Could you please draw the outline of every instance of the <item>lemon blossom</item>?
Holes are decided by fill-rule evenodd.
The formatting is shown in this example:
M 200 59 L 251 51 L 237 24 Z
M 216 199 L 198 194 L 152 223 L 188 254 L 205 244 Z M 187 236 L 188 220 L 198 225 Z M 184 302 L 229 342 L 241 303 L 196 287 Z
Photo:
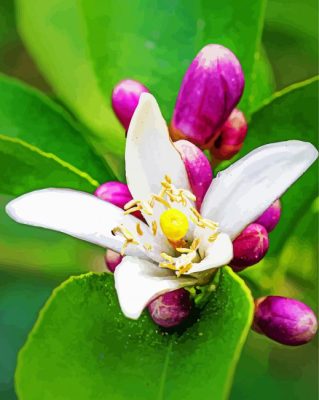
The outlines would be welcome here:
M 63 232 L 75 237 L 121 253 L 124 257 L 114 272 L 115 284 L 122 312 L 129 318 L 137 319 L 149 302 L 161 294 L 184 287 L 202 284 L 208 271 L 228 264 L 233 258 L 233 241 L 247 225 L 254 221 L 302 175 L 317 157 L 317 151 L 310 143 L 295 141 L 280 142 L 263 146 L 253 151 L 221 173 L 214 179 L 203 200 L 200 210 L 195 207 L 196 198 L 191 191 L 185 166 L 180 155 L 170 140 L 168 130 L 155 98 L 146 92 L 141 97 L 128 129 L 125 157 L 127 183 L 133 198 L 126 206 L 125 211 L 90 194 L 66 189 L 45 189 L 28 193 L 10 202 L 6 208 L 8 215 L 18 222 Z M 141 210 L 146 223 L 130 214 Z

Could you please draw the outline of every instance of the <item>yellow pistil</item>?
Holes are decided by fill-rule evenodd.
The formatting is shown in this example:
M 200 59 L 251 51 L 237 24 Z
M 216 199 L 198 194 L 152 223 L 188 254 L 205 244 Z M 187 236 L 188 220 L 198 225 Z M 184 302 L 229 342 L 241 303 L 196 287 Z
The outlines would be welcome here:
M 160 217 L 160 225 L 162 230 L 164 234 L 169 240 L 173 242 L 177 242 L 181 240 L 186 234 L 188 230 L 189 226 L 188 220 L 186 216 L 180 211 L 174 208 L 170 208 L 162 213 Z

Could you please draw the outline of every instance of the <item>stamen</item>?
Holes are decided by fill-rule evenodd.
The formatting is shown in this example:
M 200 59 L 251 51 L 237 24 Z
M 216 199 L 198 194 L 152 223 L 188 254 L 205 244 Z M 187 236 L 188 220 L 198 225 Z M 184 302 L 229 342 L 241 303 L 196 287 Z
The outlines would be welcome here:
M 200 239 L 199 238 L 195 238 L 192 243 L 190 247 L 191 250 L 197 250 L 197 247 L 198 249 L 200 243 Z
M 168 261 L 172 263 L 174 259 L 173 258 L 173 257 L 163 252 L 163 253 L 160 254 L 162 258 L 163 258 Z
M 146 250 L 151 251 L 152 249 L 152 245 L 148 243 L 145 243 L 143 246 Z
M 171 178 L 167 175 L 165 175 L 164 178 L 167 182 L 171 184 L 172 182 Z
M 139 200 L 135 200 L 133 199 L 131 200 L 124 205 L 124 210 L 126 210 L 138 204 L 139 202 Z
M 157 230 L 157 223 L 154 219 L 154 221 L 152 221 L 152 232 L 154 236 L 156 236 Z
M 176 248 L 177 251 L 181 253 L 189 253 L 193 251 L 191 248 L 183 248 L 180 247 Z
M 160 263 L 159 266 L 162 268 L 166 268 L 170 269 L 174 271 L 176 271 L 176 268 L 174 264 L 168 263 L 162 262 L 164 263 Z
M 124 215 L 127 215 L 133 213 L 137 211 L 140 211 L 141 209 L 141 207 L 139 206 L 135 206 L 137 207 L 133 207 L 124 211 Z
M 164 199 L 158 195 L 152 195 L 152 200 L 155 200 L 162 204 L 166 207 L 169 208 L 171 207 L 169 203 Z
M 141 228 L 141 224 L 139 223 L 136 224 L 136 229 L 137 233 L 141 236 L 143 235 L 143 232 Z
M 219 233 L 216 232 L 216 233 L 208 237 L 208 241 L 210 242 L 214 242 L 217 238 L 219 234 Z

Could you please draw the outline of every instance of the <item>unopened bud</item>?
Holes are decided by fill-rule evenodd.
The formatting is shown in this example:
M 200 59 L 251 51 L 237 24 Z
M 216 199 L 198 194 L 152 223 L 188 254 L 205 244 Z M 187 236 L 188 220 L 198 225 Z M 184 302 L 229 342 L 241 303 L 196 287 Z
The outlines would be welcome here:
M 110 272 L 114 273 L 114 272 L 116 268 L 121 262 L 123 257 L 118 253 L 113 251 L 114 250 L 107 249 L 105 256 L 105 263 L 107 267 Z
M 204 148 L 208 148 L 210 143 L 216 136 L 218 132 L 240 99 L 244 88 L 244 78 L 241 66 L 235 55 L 228 49 L 220 45 L 211 44 L 204 47 L 198 54 L 189 67 L 184 77 L 178 96 L 171 125 L 171 134 L 174 140 L 181 139 L 186 139 Z
M 268 232 L 270 232 L 275 228 L 278 223 L 280 219 L 281 213 L 281 207 L 280 200 L 276 200 L 256 221 L 255 222 L 259 224 L 264 226 Z
M 277 296 L 270 296 L 257 299 L 255 302 L 255 308 L 254 325 L 253 327 L 256 332 L 261 333 L 274 340 L 282 344 L 293 346 L 301 345 L 310 341 L 316 333 L 317 329 L 317 320 L 315 315 L 309 307 L 303 303 L 294 299 Z
M 227 120 L 224 124 L 219 135 L 217 139 L 214 143 L 210 150 L 213 158 L 220 160 L 229 160 L 238 153 L 241 149 L 243 145 L 247 132 L 248 128 L 246 120 L 243 113 L 239 109 L 234 109 Z
M 182 288 L 177 290 L 169 292 L 159 296 L 148 305 L 148 309 L 151 317 L 156 324 L 162 327 L 167 328 L 175 327 L 185 321 L 189 316 L 191 312 L 192 307 L 192 303 L 189 292 Z
M 208 160 L 204 153 L 196 146 L 190 142 L 185 140 L 180 140 L 174 143 L 181 156 L 185 166 L 187 173 L 190 185 L 193 193 L 196 197 L 196 206 L 199 211 L 202 202 L 204 197 L 212 181 L 213 177 L 212 169 Z
M 263 226 L 255 223 L 253 223 L 244 229 L 241 233 L 233 242 L 233 248 L 234 256 L 230 264 L 234 271 L 238 272 L 244 269 L 249 266 L 253 265 L 257 263 L 264 257 L 268 250 L 269 246 L 269 241 L 267 231 Z
M 94 193 L 94 195 L 105 201 L 109 202 L 118 207 L 124 209 L 125 204 L 132 200 L 133 198 L 128 188 L 127 184 L 120 182 L 115 181 L 111 181 L 102 184 L 98 187 Z M 142 214 L 138 211 L 133 213 L 134 216 L 142 220 L 143 220 Z
M 129 190 L 127 185 L 121 182 L 114 181 L 110 181 L 102 184 L 98 187 L 94 193 L 96 196 L 105 201 L 109 202 L 118 207 L 123 208 L 126 203 L 132 200 L 132 196 Z
M 145 92 L 149 92 L 147 88 L 139 82 L 134 80 L 127 79 L 122 81 L 117 84 L 113 90 L 112 95 L 112 106 L 115 113 L 121 123 L 126 130 L 128 129 L 131 119 L 139 101 L 140 95 Z

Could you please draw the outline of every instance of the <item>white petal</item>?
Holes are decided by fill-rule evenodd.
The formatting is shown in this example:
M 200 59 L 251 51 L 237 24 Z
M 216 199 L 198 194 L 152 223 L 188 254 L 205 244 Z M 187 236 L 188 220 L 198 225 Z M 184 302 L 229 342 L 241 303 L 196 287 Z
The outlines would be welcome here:
M 126 316 L 132 319 L 138 319 L 143 310 L 151 300 L 166 292 L 172 291 L 185 286 L 191 285 L 195 283 L 195 279 L 190 277 L 184 278 L 178 278 L 169 270 L 160 268 L 159 266 L 145 260 L 139 259 L 135 257 L 124 257 L 120 265 L 118 265 L 114 273 L 115 283 L 120 305 L 123 312 Z
M 148 200 L 151 194 L 158 194 L 161 189 L 161 182 L 166 174 L 171 177 L 174 185 L 178 188 L 186 189 L 190 189 L 187 173 L 181 158 L 170 139 L 168 129 L 155 99 L 151 94 L 145 93 L 140 96 L 139 103 L 132 118 L 127 135 L 125 159 L 126 163 L 126 175 L 129 188 L 134 198 L 140 200 Z
M 140 96 L 139 103 L 132 118 L 127 134 L 125 160 L 126 164 L 126 174 L 128 185 L 133 197 L 137 200 L 148 201 L 152 194 L 158 194 L 161 190 L 161 184 L 166 174 L 172 179 L 172 183 L 179 189 L 190 189 L 187 173 L 183 162 L 179 153 L 175 148 L 171 141 L 166 123 L 162 116 L 158 105 L 154 97 L 151 94 L 145 93 Z M 153 216 L 142 213 L 150 226 L 154 220 L 158 223 L 160 213 L 163 211 L 161 206 L 155 206 Z M 163 245 L 167 242 L 159 228 L 155 239 Z
M 118 225 L 123 224 L 133 231 L 136 235 L 135 227 L 138 221 L 146 235 L 149 230 L 147 225 L 141 222 L 133 216 L 124 216 L 123 211 L 119 208 L 92 195 L 83 192 L 66 189 L 45 189 L 32 192 L 24 195 L 10 202 L 6 207 L 6 211 L 11 218 L 20 223 L 59 231 L 75 237 L 113 250 L 119 252 L 124 242 L 123 238 L 119 235 L 114 236 L 111 231 Z M 140 257 L 147 258 L 146 253 L 147 252 L 135 245 L 129 245 L 125 254 L 135 255 Z M 152 240 L 150 233 L 147 239 Z
M 206 249 L 204 259 L 198 263 L 194 263 L 192 267 L 186 274 L 191 274 L 211 269 L 216 268 L 227 265 L 233 257 L 233 247 L 232 242 L 229 236 L 224 233 L 220 233 L 215 241 L 211 243 Z
M 299 141 L 286 141 L 263 146 L 253 151 L 224 171 L 218 174 L 212 183 L 204 199 L 201 210 L 202 215 L 220 224 L 220 230 L 228 234 L 233 239 L 250 223 L 258 217 L 277 199 L 305 172 L 318 156 L 318 152 L 312 144 Z

